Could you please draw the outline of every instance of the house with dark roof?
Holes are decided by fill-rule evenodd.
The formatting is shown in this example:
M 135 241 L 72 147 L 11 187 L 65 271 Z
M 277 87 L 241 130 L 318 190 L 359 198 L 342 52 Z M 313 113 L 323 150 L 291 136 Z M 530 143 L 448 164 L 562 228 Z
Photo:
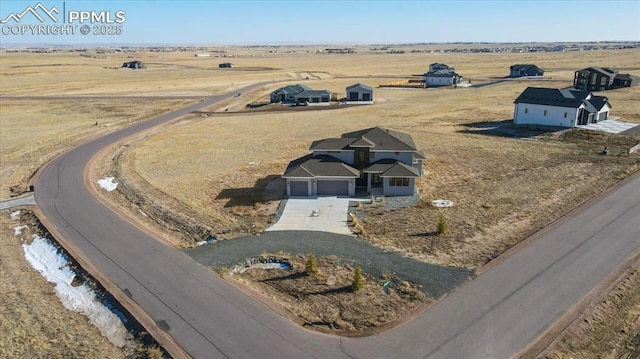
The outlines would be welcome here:
M 612 88 L 616 88 L 631 87 L 634 79 L 632 78 L 630 74 L 617 74 L 614 79 Z
M 518 64 L 510 66 L 510 72 L 509 77 L 514 78 L 520 77 L 543 76 L 544 74 L 544 70 L 532 64 Z
M 616 75 L 618 75 L 618 71 L 610 68 L 591 67 L 576 71 L 575 71 L 573 87 L 580 90 L 587 91 L 600 91 L 612 89 Z
M 339 138 L 330 138 L 314 141 L 310 147 L 312 153 L 290 162 L 282 177 L 286 180 L 287 195 L 292 197 L 328 196 L 354 196 L 357 189 L 363 192 L 381 194 L 387 196 L 398 196 L 413 195 L 415 191 L 415 180 L 423 175 L 422 163 L 426 155 L 417 149 L 412 137 L 408 134 L 380 127 L 375 127 L 344 134 Z
M 270 93 L 270 103 L 286 103 L 300 105 L 307 105 L 311 106 L 316 105 L 329 105 L 331 100 L 331 91 L 325 90 L 314 90 L 307 86 L 300 84 L 285 86 Z
M 130 61 L 132 62 L 127 62 L 123 63 L 122 67 L 126 68 L 137 69 L 141 69 L 145 68 L 145 66 L 142 61 Z
M 367 85 L 360 83 L 356 83 L 356 84 L 346 87 L 346 104 L 373 104 L 373 88 Z
M 221 68 L 232 68 L 235 66 L 232 63 L 226 62 L 225 63 L 221 63 L 218 65 L 220 69 Z
M 427 86 L 428 87 L 451 86 L 456 85 L 462 82 L 462 77 L 455 72 L 455 68 L 447 66 L 446 64 L 438 63 L 434 63 L 429 65 L 429 71 L 424 74 L 424 81 Z
M 605 96 L 594 96 L 591 92 L 579 90 L 573 88 L 555 89 L 549 88 L 527 87 L 514 102 L 514 125 L 537 125 L 566 127 L 570 128 L 606 120 L 612 107 Z

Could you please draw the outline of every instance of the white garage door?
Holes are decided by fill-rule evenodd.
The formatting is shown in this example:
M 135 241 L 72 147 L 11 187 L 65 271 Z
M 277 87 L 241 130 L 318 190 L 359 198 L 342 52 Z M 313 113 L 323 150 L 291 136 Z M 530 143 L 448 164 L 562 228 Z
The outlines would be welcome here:
M 304 181 L 292 181 L 288 184 L 290 184 L 290 196 L 305 196 L 305 197 L 309 196 L 308 187 L 308 182 Z
M 348 180 L 342 180 L 334 181 L 326 180 L 322 180 L 317 182 L 317 194 L 320 195 L 348 196 L 349 192 L 349 184 Z

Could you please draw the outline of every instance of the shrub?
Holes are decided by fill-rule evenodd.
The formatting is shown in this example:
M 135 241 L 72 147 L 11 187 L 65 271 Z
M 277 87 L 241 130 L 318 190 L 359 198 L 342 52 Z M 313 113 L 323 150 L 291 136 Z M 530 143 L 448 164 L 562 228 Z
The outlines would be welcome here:
M 318 273 L 317 267 L 317 263 L 314 254 L 310 253 L 311 254 L 308 254 L 306 263 L 305 267 L 305 271 L 306 275 L 310 276 L 314 276 Z
M 440 216 L 438 224 L 438 228 L 437 231 L 438 235 L 442 235 L 446 233 L 448 229 L 447 226 L 446 220 L 445 220 L 444 216 Z
M 362 275 L 362 271 L 360 267 L 356 267 L 355 271 L 354 272 L 354 276 L 351 288 L 353 292 L 357 292 L 363 288 L 364 284 L 364 280 Z

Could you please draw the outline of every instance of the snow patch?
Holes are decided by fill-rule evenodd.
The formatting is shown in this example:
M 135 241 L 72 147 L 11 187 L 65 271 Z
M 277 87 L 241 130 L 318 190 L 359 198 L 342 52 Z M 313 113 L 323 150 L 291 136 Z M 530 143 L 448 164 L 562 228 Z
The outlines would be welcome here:
M 27 225 L 20 225 L 22 226 L 18 226 L 14 227 L 14 236 L 18 236 L 22 234 L 22 230 L 25 229 L 29 228 L 28 227 Z
M 76 287 L 71 286 L 76 274 L 67 265 L 66 259 L 49 240 L 34 234 L 32 244 L 22 243 L 26 259 L 34 269 L 41 273 L 46 280 L 55 284 L 55 293 L 66 308 L 80 313 L 86 316 L 92 324 L 99 328 L 101 334 L 117 347 L 122 347 L 128 344 L 128 333 L 118 316 L 108 309 L 97 300 L 95 293 L 91 287 L 85 283 Z
M 110 192 L 116 189 L 118 184 L 114 181 L 114 177 L 107 177 L 105 178 L 97 181 L 98 185 L 102 188 L 109 192 Z
M 12 212 L 10 215 L 11 220 L 17 220 L 21 217 L 20 216 L 21 211 L 19 210 Z

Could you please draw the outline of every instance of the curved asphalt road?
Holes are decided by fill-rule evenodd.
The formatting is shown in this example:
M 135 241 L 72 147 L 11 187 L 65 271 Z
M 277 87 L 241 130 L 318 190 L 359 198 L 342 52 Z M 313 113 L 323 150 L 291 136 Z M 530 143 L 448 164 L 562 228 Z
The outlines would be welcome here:
M 640 246 L 640 176 L 635 176 L 572 216 L 554 225 L 532 243 L 450 295 L 416 318 L 398 328 L 367 338 L 337 338 L 304 330 L 229 285 L 182 253 L 166 246 L 121 218 L 93 197 L 84 184 L 84 170 L 93 155 L 101 149 L 123 138 L 232 96 L 226 94 L 124 129 L 75 148 L 52 161 L 40 172 L 35 187 L 35 195 L 38 206 L 58 233 L 89 259 L 94 267 L 105 275 L 138 304 L 192 356 L 199 358 L 506 358 L 515 354 L 555 322 Z

